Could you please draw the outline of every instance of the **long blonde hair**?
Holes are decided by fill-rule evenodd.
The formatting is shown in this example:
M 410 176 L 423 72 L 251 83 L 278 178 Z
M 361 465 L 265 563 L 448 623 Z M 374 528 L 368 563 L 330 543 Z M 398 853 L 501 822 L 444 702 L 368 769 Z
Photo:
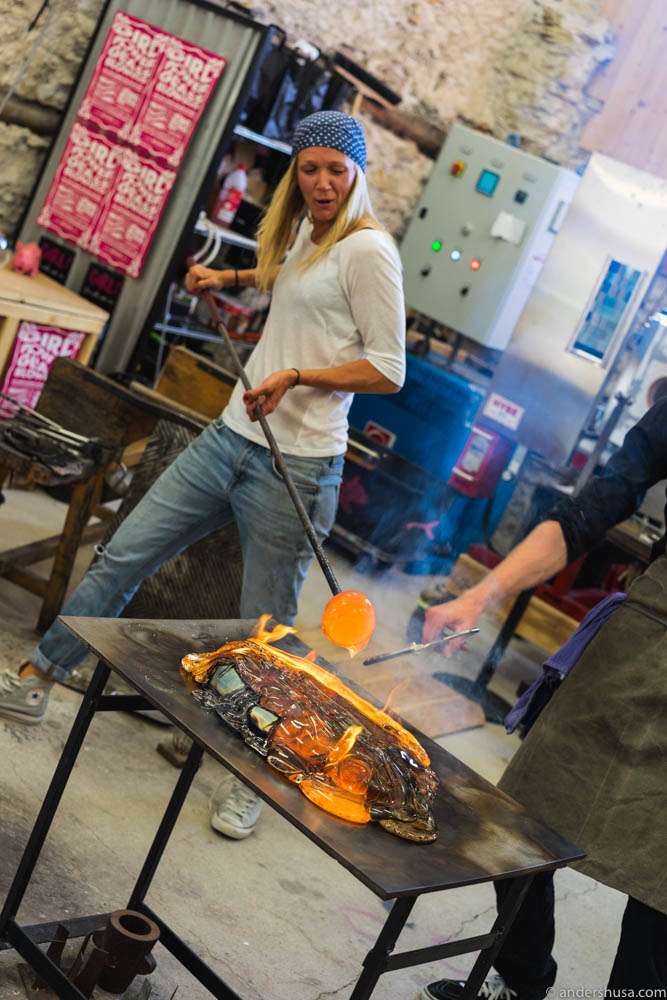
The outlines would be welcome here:
M 270 204 L 259 226 L 256 274 L 256 287 L 268 292 L 272 285 L 279 267 L 288 249 L 297 225 L 305 215 L 305 203 L 298 184 L 297 173 L 297 157 L 294 157 L 286 173 L 277 187 Z M 303 269 L 309 268 L 319 260 L 338 242 L 357 230 L 367 228 L 384 231 L 383 227 L 374 214 L 364 172 L 355 164 L 356 175 L 347 197 L 330 228 L 302 264 Z

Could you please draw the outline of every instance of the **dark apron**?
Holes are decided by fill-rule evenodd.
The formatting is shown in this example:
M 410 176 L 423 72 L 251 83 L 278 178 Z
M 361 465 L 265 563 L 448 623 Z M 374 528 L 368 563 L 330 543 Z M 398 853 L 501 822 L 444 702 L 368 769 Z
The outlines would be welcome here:
M 630 589 L 627 599 L 593 640 L 538 719 L 500 781 L 498 786 L 525 806 L 534 815 L 585 851 L 588 858 L 573 866 L 597 880 L 634 897 L 657 910 L 667 913 L 667 556 L 659 557 Z

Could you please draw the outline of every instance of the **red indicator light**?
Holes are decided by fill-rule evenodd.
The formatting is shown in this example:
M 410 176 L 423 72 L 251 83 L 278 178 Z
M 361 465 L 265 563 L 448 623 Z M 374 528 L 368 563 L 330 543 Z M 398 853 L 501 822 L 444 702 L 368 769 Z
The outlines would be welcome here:
M 479 259 L 475 258 L 471 260 L 470 264 L 470 268 L 475 271 L 479 270 L 481 266 L 481 262 Z

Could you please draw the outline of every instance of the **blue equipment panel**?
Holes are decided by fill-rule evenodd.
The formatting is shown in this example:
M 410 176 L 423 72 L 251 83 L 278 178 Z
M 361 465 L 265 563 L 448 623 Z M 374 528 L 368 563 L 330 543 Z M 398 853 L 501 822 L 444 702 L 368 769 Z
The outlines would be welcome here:
M 369 420 L 396 435 L 392 450 L 441 479 L 446 481 L 464 445 L 478 409 L 485 395 L 483 390 L 455 374 L 443 369 L 416 355 L 408 354 L 405 385 L 400 392 L 392 395 L 357 394 L 349 413 L 350 426 L 362 432 Z

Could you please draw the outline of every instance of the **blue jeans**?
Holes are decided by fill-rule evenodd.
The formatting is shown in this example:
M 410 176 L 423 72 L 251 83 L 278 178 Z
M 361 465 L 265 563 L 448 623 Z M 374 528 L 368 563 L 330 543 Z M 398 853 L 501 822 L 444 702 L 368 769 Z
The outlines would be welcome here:
M 219 419 L 209 425 L 195 441 L 167 468 L 114 534 L 63 609 L 61 614 L 86 617 L 118 617 L 146 577 L 193 543 L 235 519 L 239 530 L 244 565 L 240 610 L 242 618 L 253 618 L 267 611 L 286 624 L 294 623 L 299 595 L 313 552 L 269 450 L 235 433 Z M 284 458 L 321 541 L 328 535 L 334 520 L 344 457 L 310 458 L 288 456 Z M 88 650 L 57 620 L 44 635 L 29 659 L 56 680 L 65 680 L 71 670 L 84 658 Z

